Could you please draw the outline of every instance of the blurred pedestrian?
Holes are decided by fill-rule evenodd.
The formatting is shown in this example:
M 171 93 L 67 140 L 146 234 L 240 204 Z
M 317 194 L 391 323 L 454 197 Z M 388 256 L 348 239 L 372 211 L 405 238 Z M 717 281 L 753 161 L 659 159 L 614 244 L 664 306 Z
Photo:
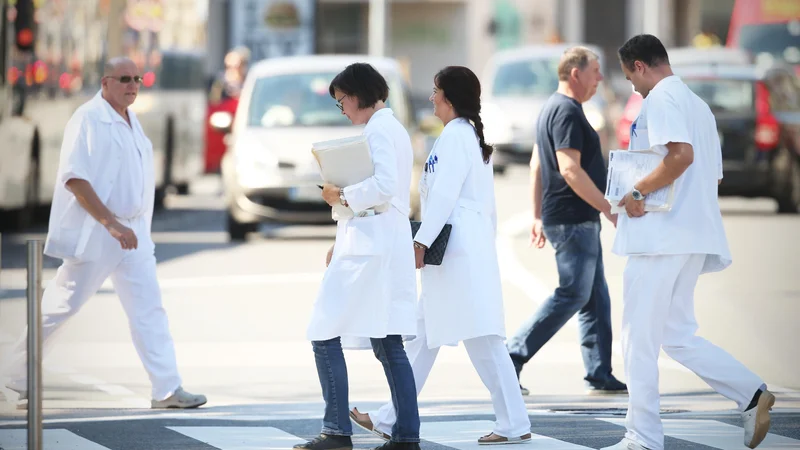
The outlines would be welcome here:
M 597 55 L 586 47 L 573 47 L 564 51 L 558 66 L 559 85 L 541 111 L 537 123 L 537 143 L 531 158 L 531 181 L 533 192 L 533 222 L 530 242 L 537 248 L 543 248 L 548 239 L 554 248 L 559 276 L 559 286 L 538 310 L 507 343 L 518 377 L 523 367 L 574 315 L 578 314 L 581 350 L 586 374 L 584 379 L 589 394 L 625 394 L 627 387 L 613 376 L 611 364 L 612 344 L 612 329 L 610 311 L 610 297 L 605 277 L 600 233 L 602 213 L 612 224 L 616 224 L 616 215 L 611 214 L 611 205 L 605 200 L 606 172 L 599 136 L 585 116 L 582 105 L 595 95 L 599 83 L 603 80 Z M 529 391 L 520 385 L 522 392 L 526 395 Z
M 497 420 L 493 432 L 478 439 L 478 444 L 507 444 L 525 442 L 531 439 L 530 422 L 524 401 L 519 390 L 512 363 L 503 344 L 505 336 L 502 289 L 495 245 L 496 225 L 496 210 L 491 156 L 493 149 L 484 139 L 480 100 L 481 88 L 478 78 L 467 67 L 446 67 L 435 76 L 433 94 L 429 97 L 434 106 L 434 113 L 445 125 L 429 156 L 420 185 L 422 223 L 415 237 L 416 267 L 421 269 L 422 293 L 419 308 L 416 336 L 407 346 L 418 393 L 422 390 L 441 347 L 463 342 L 472 363 L 490 393 Z M 355 407 L 350 415 L 356 423 L 386 439 L 394 437 L 392 427 L 396 420 L 395 408 L 388 402 L 374 414 L 363 414 Z M 452 229 L 442 263 L 437 266 L 423 264 L 426 251 L 446 224 L 452 224 Z
M 134 62 L 126 58 L 115 58 L 106 63 L 101 91 L 74 113 L 65 130 L 44 254 L 64 261 L 44 291 L 42 302 L 42 337 L 46 351 L 51 347 L 53 333 L 78 311 L 110 277 L 128 318 L 134 345 L 152 383 L 152 408 L 194 408 L 206 403 L 206 396 L 190 394 L 182 388 L 172 339 L 158 284 L 151 227 L 154 204 L 155 180 L 152 145 L 130 107 L 135 102 L 142 79 Z M 26 332 L 15 345 L 9 367 L 11 381 L 6 386 L 19 393 L 22 400 L 27 398 L 26 371 Z
M 622 347 L 630 393 L 625 437 L 619 444 L 607 449 L 660 450 L 664 449 L 664 435 L 660 419 L 658 357 L 662 348 L 669 356 L 698 375 L 719 393 L 736 402 L 742 414 L 745 445 L 754 449 L 768 433 L 770 421 L 769 411 L 776 399 L 760 378 L 723 350 L 695 334 L 698 328 L 694 313 L 694 290 L 700 274 L 722 270 L 732 263 L 718 202 L 718 185 L 722 178 L 722 154 L 714 115 L 708 105 L 672 73 L 667 52 L 659 39 L 651 35 L 639 35 L 628 40 L 618 51 L 623 73 L 644 99 L 638 117 L 631 127 L 630 151 L 667 148 L 663 161 L 651 174 L 637 182 L 620 203 L 627 213 L 621 214 L 613 252 L 628 258 L 623 277 Z M 671 211 L 644 213 L 645 200 L 648 195 L 673 183 L 676 191 Z
M 219 103 L 224 100 L 230 98 L 238 99 L 249 67 L 250 57 L 250 51 L 245 47 L 236 47 L 227 53 L 224 59 L 224 70 L 212 82 L 209 92 L 209 101 L 212 105 Z
M 307 335 L 311 340 L 325 404 L 322 430 L 317 438 L 293 448 L 312 450 L 352 449 L 352 426 L 348 414 L 348 377 L 342 347 L 360 348 L 366 339 L 383 367 L 399 418 L 392 429 L 392 440 L 382 446 L 382 450 L 418 450 L 420 426 L 413 373 L 403 346 L 403 336 L 415 334 L 416 281 L 409 214 L 413 150 L 409 134 L 385 104 L 389 91 L 386 79 L 369 64 L 357 63 L 349 66 L 332 80 L 329 91 L 341 111 L 354 125 L 366 125 L 363 132 L 368 140 L 375 174 L 358 184 L 344 187 L 325 184 L 321 195 L 330 206 L 345 205 L 354 212 L 355 217 L 349 219 L 337 217 L 337 237 L 327 256 L 327 267 L 314 307 Z

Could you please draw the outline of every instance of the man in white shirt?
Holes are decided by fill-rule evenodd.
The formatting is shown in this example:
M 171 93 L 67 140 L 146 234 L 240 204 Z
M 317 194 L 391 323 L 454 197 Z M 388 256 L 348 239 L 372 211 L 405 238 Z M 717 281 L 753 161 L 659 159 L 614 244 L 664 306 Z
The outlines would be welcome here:
M 110 276 L 128 318 L 134 345 L 152 383 L 152 408 L 195 408 L 206 403 L 205 396 L 191 394 L 182 389 L 172 340 L 157 280 L 154 246 L 150 233 L 154 203 L 154 171 L 152 145 L 129 106 L 135 101 L 142 78 L 136 65 L 128 58 L 115 58 L 106 63 L 101 90 L 94 98 L 77 109 L 69 121 L 65 130 L 44 253 L 64 261 L 44 291 L 42 302 L 42 334 L 45 352 L 50 348 L 52 333 L 80 309 Z M 26 371 L 26 333 L 22 333 L 7 367 L 11 380 L 6 386 L 20 394 L 20 401 L 27 398 Z
M 722 178 L 721 150 L 715 119 L 709 107 L 672 73 L 666 49 L 655 36 L 640 35 L 632 38 L 619 49 L 619 56 L 623 71 L 634 87 L 644 98 L 639 116 L 631 127 L 630 151 L 667 148 L 663 162 L 650 174 L 638 182 L 620 203 L 628 214 L 619 214 L 614 253 L 629 257 L 623 276 L 623 304 L 622 343 L 629 397 L 625 438 L 618 444 L 607 449 L 660 450 L 664 449 L 664 437 L 659 415 L 658 358 L 661 347 L 671 357 L 697 374 L 716 391 L 737 403 L 742 414 L 745 446 L 755 448 L 766 436 L 770 422 L 769 411 L 775 400 L 761 379 L 723 350 L 695 334 L 698 327 L 694 314 L 694 290 L 700 274 L 721 270 L 732 264 L 718 203 L 717 187 Z M 669 212 L 644 212 L 644 200 L 647 195 L 673 183 L 675 188 L 673 206 Z

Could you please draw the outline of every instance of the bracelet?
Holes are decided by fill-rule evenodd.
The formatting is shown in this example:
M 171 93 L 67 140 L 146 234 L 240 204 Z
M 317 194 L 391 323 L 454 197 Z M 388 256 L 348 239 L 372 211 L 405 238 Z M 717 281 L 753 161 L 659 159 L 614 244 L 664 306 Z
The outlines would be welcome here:
M 418 242 L 414 241 L 413 243 L 414 247 L 420 249 L 427 250 L 427 247 L 424 245 Z

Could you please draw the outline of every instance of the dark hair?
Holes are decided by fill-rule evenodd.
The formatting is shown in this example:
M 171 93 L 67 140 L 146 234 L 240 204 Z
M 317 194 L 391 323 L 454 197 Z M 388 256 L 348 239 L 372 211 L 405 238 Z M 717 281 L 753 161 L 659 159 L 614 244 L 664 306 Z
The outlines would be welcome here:
M 460 66 L 448 66 L 438 72 L 434 78 L 435 85 L 443 91 L 443 95 L 452 105 L 457 116 L 468 119 L 473 123 L 482 151 L 483 161 L 488 164 L 494 148 L 485 142 L 483 130 L 484 126 L 480 117 L 481 105 L 480 101 L 481 93 L 481 87 L 479 79 L 470 69 Z
M 629 39 L 618 51 L 619 60 L 630 70 L 634 70 L 634 61 L 639 61 L 647 65 L 652 67 L 664 64 L 670 65 L 667 52 L 663 44 L 657 37 L 647 34 L 640 34 Z
M 374 106 L 379 101 L 386 101 L 388 97 L 389 89 L 386 81 L 382 75 L 368 63 L 355 63 L 348 66 L 331 81 L 329 88 L 329 92 L 331 97 L 335 98 L 335 90 L 338 90 L 349 96 L 355 96 L 358 100 L 358 106 L 360 110 Z

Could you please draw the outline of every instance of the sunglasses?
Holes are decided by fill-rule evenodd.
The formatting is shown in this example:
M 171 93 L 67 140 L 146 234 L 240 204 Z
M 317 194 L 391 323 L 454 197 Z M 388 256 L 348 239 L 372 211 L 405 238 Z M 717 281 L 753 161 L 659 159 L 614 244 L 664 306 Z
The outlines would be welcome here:
M 108 76 L 108 78 L 111 78 L 117 80 L 121 83 L 126 84 L 133 82 L 137 84 L 141 83 L 143 79 L 142 77 L 137 75 L 135 76 L 130 76 L 124 75 L 126 76 L 121 76 L 117 77 L 113 76 Z

